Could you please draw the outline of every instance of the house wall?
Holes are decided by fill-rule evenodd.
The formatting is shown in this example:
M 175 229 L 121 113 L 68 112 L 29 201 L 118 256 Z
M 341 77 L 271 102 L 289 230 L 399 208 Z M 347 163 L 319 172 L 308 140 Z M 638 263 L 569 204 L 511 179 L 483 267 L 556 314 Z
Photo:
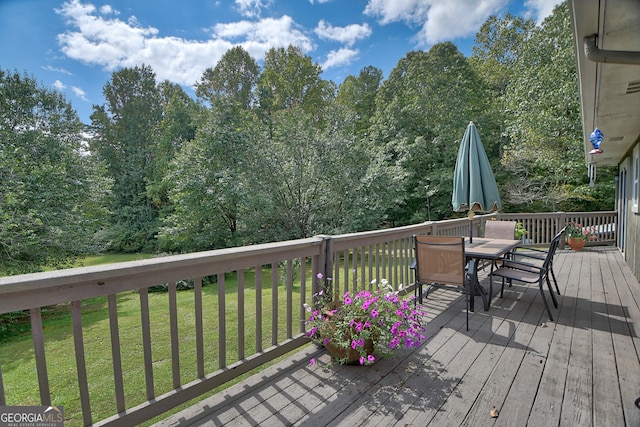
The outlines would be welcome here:
M 619 166 L 620 169 L 626 169 L 626 197 L 627 201 L 626 206 L 626 222 L 624 252 L 625 259 L 633 272 L 635 277 L 640 281 L 640 211 L 637 207 L 638 200 L 634 200 L 633 190 L 634 182 L 634 174 L 640 173 L 636 168 L 634 171 L 634 156 L 638 156 L 640 151 L 640 143 L 636 143 L 629 157 L 628 155 Z M 618 209 L 622 208 L 620 203 Z

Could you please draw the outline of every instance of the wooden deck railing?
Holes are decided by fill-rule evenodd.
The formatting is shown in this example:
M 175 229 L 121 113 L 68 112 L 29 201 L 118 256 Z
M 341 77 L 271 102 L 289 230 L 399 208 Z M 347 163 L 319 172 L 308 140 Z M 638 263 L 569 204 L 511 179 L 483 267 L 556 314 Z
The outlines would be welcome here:
M 32 350 L 31 361 L 37 372 L 38 390 L 25 390 L 20 378 L 4 368 L 13 357 L 0 350 L 0 405 L 61 405 L 65 407 L 66 425 L 136 425 L 166 412 L 305 344 L 303 303 L 319 290 L 318 272 L 329 279 L 334 291 L 370 286 L 371 281 L 386 278 L 398 289 L 401 285 L 411 290 L 412 235 L 417 234 L 468 235 L 469 220 L 464 218 L 368 232 L 331 236 L 318 236 L 308 239 L 218 250 L 100 266 L 0 278 L 0 314 L 28 310 L 31 318 Z M 495 218 L 521 221 L 528 230 L 527 244 L 544 245 L 567 220 L 599 228 L 598 243 L 615 243 L 615 212 L 547 214 L 498 214 L 479 216 L 473 219 L 474 235 L 481 235 L 484 222 Z M 71 315 L 69 342 L 75 359 L 75 373 L 61 382 L 54 356 L 47 353 L 48 336 L 43 325 L 43 309 L 54 305 L 69 307 Z M 82 304 L 95 299 L 105 301 L 103 323 L 108 336 L 99 342 L 85 342 Z M 125 297 L 139 300 L 139 331 L 120 331 L 119 320 L 133 314 L 121 311 L 119 302 Z M 96 396 L 91 385 L 105 379 L 92 377 L 93 363 L 110 364 L 113 388 L 109 396 Z M 178 285 L 182 282 L 191 282 L 189 313 L 178 307 Z M 57 391 L 70 385 L 78 388 L 78 399 L 69 403 L 56 400 Z M 138 366 L 122 358 L 124 346 L 141 348 Z M 150 298 L 149 290 L 158 285 L 167 285 L 167 292 L 158 298 Z M 93 409 L 97 400 L 111 400 L 110 409 Z M 181 356 L 186 352 L 196 355 L 188 366 Z M 158 337 L 154 332 L 162 327 L 169 337 Z M 55 371 L 57 381 L 49 381 Z M 163 315 L 155 314 L 161 305 Z M 160 339 L 168 345 L 158 345 Z

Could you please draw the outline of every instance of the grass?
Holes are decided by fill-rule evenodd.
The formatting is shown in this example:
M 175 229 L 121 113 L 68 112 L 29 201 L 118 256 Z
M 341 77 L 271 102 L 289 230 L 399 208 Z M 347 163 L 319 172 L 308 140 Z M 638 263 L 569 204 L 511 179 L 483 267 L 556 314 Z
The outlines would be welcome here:
M 65 406 L 65 426 L 83 426 L 78 386 L 70 304 L 46 308 L 43 312 L 43 323 L 51 399 L 53 404 Z M 100 297 L 82 301 L 83 339 L 93 422 L 103 419 L 116 413 L 107 297 Z M 0 360 L 8 405 L 39 405 L 38 383 L 29 322 L 26 317 L 19 327 L 12 330 L 12 335 L 0 342 Z M 117 295 L 118 317 L 124 378 L 125 401 L 128 408 L 146 401 L 145 379 L 141 333 L 140 298 L 138 292 L 126 292 Z M 172 377 L 168 293 L 149 293 L 149 300 L 155 396 L 173 390 Z M 181 384 L 185 384 L 196 379 L 195 306 L 193 291 L 178 291 L 177 296 L 178 330 L 180 345 Z M 218 357 L 218 292 L 216 283 L 203 288 L 205 373 L 220 369 Z M 237 281 L 235 275 L 227 275 L 225 280 L 226 350 L 226 361 L 228 365 L 238 360 L 238 309 Z M 248 271 L 245 275 L 245 355 L 254 354 L 256 347 L 255 325 L 257 294 L 252 288 L 255 273 Z M 271 270 L 265 267 L 263 274 L 262 306 L 263 310 L 263 348 L 271 347 L 271 323 L 272 291 L 270 283 Z M 286 291 L 278 286 L 278 340 L 286 338 Z M 139 255 L 127 256 L 108 255 L 84 260 L 81 265 L 96 265 L 101 263 L 141 259 Z M 293 307 L 295 317 L 300 299 L 299 286 L 294 286 Z M 294 335 L 299 330 L 294 323 Z

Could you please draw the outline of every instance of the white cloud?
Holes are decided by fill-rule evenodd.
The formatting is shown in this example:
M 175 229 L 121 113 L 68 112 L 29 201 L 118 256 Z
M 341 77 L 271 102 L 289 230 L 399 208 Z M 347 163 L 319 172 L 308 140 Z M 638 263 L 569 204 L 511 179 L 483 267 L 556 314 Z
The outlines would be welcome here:
M 86 92 L 82 89 L 78 87 L 74 86 L 69 87 L 74 94 L 74 95 L 84 101 L 89 101 L 86 97 Z M 60 91 L 64 91 L 68 88 L 67 87 L 63 82 L 59 80 L 55 80 L 55 81 L 52 86 L 56 89 Z
M 484 22 L 492 15 L 498 15 L 506 10 L 510 0 L 369 0 L 365 8 L 364 13 L 377 19 L 380 24 L 384 25 L 396 22 L 400 22 L 412 27 L 422 27 L 415 37 L 419 46 L 426 47 L 439 42 L 474 36 Z M 559 4 L 563 0 L 525 0 L 525 6 L 528 10 L 527 14 L 540 23 L 546 16 L 550 15 L 555 5 Z
M 531 18 L 535 20 L 538 25 L 542 23 L 545 18 L 551 15 L 556 5 L 560 4 L 563 0 L 527 0 L 523 3 L 528 12 Z
M 57 89 L 58 90 L 62 91 L 66 89 L 66 85 L 65 85 L 59 80 L 55 80 L 54 84 L 53 82 L 53 87 Z
M 367 15 L 379 18 L 379 22 L 384 25 L 394 22 L 403 22 L 409 24 L 413 24 L 422 22 L 426 19 L 432 3 L 437 2 L 433 0 L 423 1 L 425 0 L 369 0 L 364 12 Z
M 109 5 L 102 5 L 100 9 L 101 14 L 106 15 L 110 14 L 114 14 L 119 15 L 119 11 L 118 11 L 114 9 Z
M 372 35 L 372 30 L 366 22 L 364 25 L 353 24 L 342 27 L 335 27 L 328 23 L 324 20 L 320 20 L 314 32 L 322 39 L 336 41 L 346 44 L 348 46 L 352 46 L 356 41 L 367 38 Z
M 422 27 L 416 35 L 417 44 L 424 47 L 444 41 L 473 36 L 489 16 L 497 14 L 506 8 L 509 0 L 450 0 L 446 1 L 436 0 L 369 0 L 365 10 L 365 14 L 376 17 L 382 25 L 398 22 L 414 27 Z
M 228 39 L 230 44 L 233 39 L 239 44 L 256 59 L 262 59 L 267 51 L 273 47 L 286 47 L 290 45 L 298 46 L 304 52 L 310 52 L 316 47 L 311 39 L 301 31 L 297 25 L 291 17 L 285 15 L 278 19 L 270 18 L 266 18 L 256 22 L 250 21 L 243 21 L 231 23 L 220 24 L 216 24 L 213 29 L 213 35 L 218 40 Z
M 481 1 L 469 0 L 456 0 L 445 2 L 434 2 L 429 10 L 427 19 L 417 36 L 420 45 L 430 45 L 440 42 L 473 36 L 487 19 L 492 15 L 496 15 L 507 6 L 509 0 L 485 0 Z
M 88 103 L 88 100 L 86 96 L 86 92 L 82 89 L 78 87 L 74 86 L 72 86 L 71 89 L 76 96 L 84 101 L 87 101 Z
M 359 51 L 347 48 L 340 48 L 342 49 L 334 50 L 330 51 L 327 56 L 327 59 L 321 66 L 323 70 L 326 70 L 333 67 L 340 66 L 348 65 L 358 58 Z
M 41 68 L 44 70 L 48 71 L 55 72 L 68 75 L 72 75 L 72 73 L 67 70 L 62 68 L 58 68 L 51 66 L 42 66 Z
M 292 18 L 286 15 L 278 19 L 269 18 L 256 21 L 245 21 L 216 25 L 212 30 L 212 38 L 207 40 L 192 40 L 171 36 L 160 36 L 158 28 L 141 26 L 133 15 L 125 21 L 115 17 L 118 11 L 102 8 L 109 16 L 103 16 L 92 4 L 84 4 L 79 0 L 72 0 L 65 3 L 57 12 L 67 19 L 70 29 L 57 37 L 62 51 L 67 57 L 89 64 L 101 66 L 108 71 L 113 71 L 121 67 L 131 67 L 142 64 L 151 65 L 159 81 L 167 80 L 187 86 L 192 85 L 199 80 L 206 68 L 214 66 L 223 54 L 235 45 L 240 45 L 259 61 L 271 47 L 285 47 L 291 44 L 299 47 L 306 53 L 316 48 L 312 40 L 302 32 Z
M 272 1 L 270 0 L 235 0 L 235 3 L 240 13 L 244 16 L 252 18 L 258 18 L 261 16 L 262 10 L 267 8 L 271 5 Z

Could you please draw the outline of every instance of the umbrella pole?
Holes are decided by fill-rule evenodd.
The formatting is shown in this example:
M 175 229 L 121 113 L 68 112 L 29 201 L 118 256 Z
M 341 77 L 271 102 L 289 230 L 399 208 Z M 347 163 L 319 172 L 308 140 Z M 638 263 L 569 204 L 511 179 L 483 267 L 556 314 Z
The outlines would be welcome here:
M 473 243 L 473 220 L 471 219 L 469 219 L 470 223 L 469 230 L 469 235 L 470 237 L 469 242 L 472 243 Z

